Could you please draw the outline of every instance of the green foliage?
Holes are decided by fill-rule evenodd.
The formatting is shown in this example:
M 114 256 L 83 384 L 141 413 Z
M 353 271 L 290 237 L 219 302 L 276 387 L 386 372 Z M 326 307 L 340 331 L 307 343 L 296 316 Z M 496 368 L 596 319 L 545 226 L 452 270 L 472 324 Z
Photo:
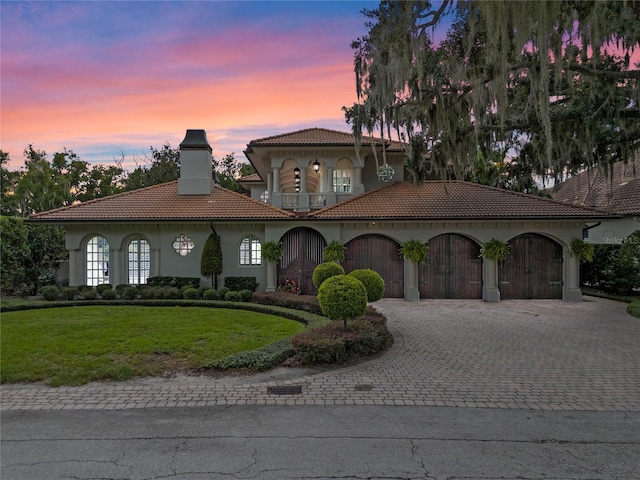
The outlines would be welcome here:
M 638 300 L 628 305 L 627 310 L 629 314 L 634 316 L 640 318 L 640 300 Z
M 117 296 L 115 290 L 111 289 L 105 289 L 100 293 L 101 297 L 105 300 L 115 300 Z
M 637 232 L 633 232 L 622 245 L 595 245 L 593 262 L 581 265 L 581 283 L 596 288 L 600 288 L 606 292 L 621 295 L 630 295 L 640 288 L 640 256 L 636 250 L 637 246 Z
M 320 306 L 324 315 L 334 320 L 340 319 L 343 320 L 345 328 L 348 320 L 355 318 L 364 314 L 366 310 L 367 302 L 367 293 L 363 284 L 355 278 L 344 275 L 336 275 L 323 282 L 318 291 L 318 298 Z
M 79 297 L 80 293 L 77 287 L 67 286 L 69 287 L 63 287 L 61 290 L 61 295 L 63 299 L 68 300 L 74 300 L 78 295 Z
M 278 286 L 278 291 L 292 294 L 297 295 L 301 295 L 302 292 L 300 287 L 295 281 L 290 279 L 286 279 L 283 283 Z
M 88 289 L 83 290 L 81 294 L 84 299 L 89 300 L 93 300 L 97 299 L 98 295 L 97 291 L 95 289 L 91 288 L 86 288 Z
M 179 175 L 179 165 L 180 151 L 178 147 L 171 147 L 170 143 L 166 143 L 159 149 L 150 146 L 151 156 L 145 155 L 144 157 L 134 159 L 138 165 L 133 171 L 129 173 L 125 181 L 124 190 L 128 191 L 177 180 Z
M 223 262 L 220 238 L 214 230 L 208 237 L 204 245 L 201 260 L 201 266 L 200 271 L 201 275 L 211 278 L 211 286 L 217 289 L 217 275 L 221 274 L 223 270 Z
M 244 352 L 218 360 L 206 366 L 207 368 L 211 368 L 223 370 L 240 369 L 248 369 L 254 371 L 263 371 L 274 367 L 293 355 L 295 352 L 291 344 L 290 339 L 282 339 L 255 350 Z
M 184 299 L 196 300 L 199 298 L 198 291 L 198 290 L 191 287 L 187 287 L 182 293 Z
M 216 290 L 212 289 L 208 289 L 203 292 L 203 300 L 210 300 L 208 301 L 215 300 L 219 300 L 219 294 Z
M 224 297 L 230 290 L 227 286 L 220 288 L 218 291 L 221 299 L 225 298 Z
M 200 284 L 200 277 L 188 277 L 166 276 L 155 276 L 147 278 L 147 286 L 168 286 L 175 287 L 179 289 L 186 285 L 190 286 L 194 288 L 199 288 Z
M 162 298 L 167 299 L 182 299 L 183 297 L 182 293 L 178 288 L 174 287 L 163 287 L 162 290 Z
M 243 302 L 249 302 L 251 301 L 253 296 L 253 292 L 251 290 L 243 289 L 238 292 L 240 297 L 240 301 Z
M 370 269 L 356 269 L 349 273 L 348 275 L 353 277 L 360 281 L 365 287 L 367 294 L 367 302 L 375 302 L 381 299 L 384 295 L 385 283 L 382 277 L 376 272 Z
M 102 296 L 104 291 L 109 290 L 110 290 L 113 288 L 111 284 L 105 283 L 107 284 L 100 284 L 96 286 L 96 290 L 98 294 Z
M 233 152 L 219 160 L 213 156 L 213 166 L 219 184 L 223 187 L 233 191 L 239 192 L 244 191 L 238 182 L 238 178 L 241 176 L 246 176 L 256 172 L 251 165 L 239 163 L 235 158 L 235 153 Z
M 297 310 L 311 312 L 322 316 L 322 310 L 320 307 L 317 296 L 303 296 L 282 291 L 278 291 L 274 292 L 264 292 L 253 294 L 253 302 L 265 305 L 274 305 Z
M 61 293 L 58 287 L 53 285 L 49 285 L 42 288 L 42 295 L 45 300 L 49 301 L 53 301 L 60 300 L 62 297 Z
M 410 239 L 402 244 L 399 250 L 399 255 L 406 259 L 420 264 L 425 262 L 428 254 L 428 245 L 420 240 Z
M 122 296 L 123 290 L 128 287 L 130 287 L 130 285 L 128 284 L 120 284 L 115 287 L 116 294 L 119 296 Z
M 486 258 L 491 260 L 495 260 L 501 265 L 503 264 L 509 254 L 510 246 L 505 242 L 493 238 L 482 245 L 480 252 L 481 257 Z
M 570 245 L 570 249 L 571 255 L 577 259 L 581 263 L 588 262 L 592 262 L 594 258 L 594 244 L 586 243 L 583 239 L 573 238 Z
M 241 300 L 241 296 L 239 292 L 232 291 L 228 291 L 224 296 L 224 301 L 240 302 Z
M 248 277 L 241 276 L 237 277 L 225 277 L 224 282 L 225 286 L 234 291 L 249 290 L 253 292 L 257 289 L 258 285 L 259 285 L 255 277 Z
M 136 299 L 138 296 L 138 290 L 134 287 L 131 286 L 127 286 L 122 289 L 121 294 L 120 294 L 123 299 L 130 300 Z
M 332 240 L 323 250 L 323 258 L 325 262 L 334 262 L 339 263 L 344 261 L 346 248 L 343 244 L 336 240 Z
M 267 241 L 262 244 L 261 251 L 262 257 L 268 261 L 274 262 L 278 262 L 281 258 L 283 254 L 282 247 L 280 243 L 273 241 Z
M 320 287 L 327 279 L 337 275 L 344 275 L 345 273 L 344 268 L 340 265 L 336 263 L 332 262 L 326 262 L 320 264 L 315 268 L 313 273 L 312 280 L 316 288 L 321 288 Z
M 203 297 L 204 292 L 210 288 L 207 286 L 201 286 L 197 288 L 198 294 L 198 298 L 202 299 Z
M 0 269 L 2 293 L 11 295 L 15 294 L 27 296 L 35 294 L 43 285 L 56 283 L 56 272 L 66 253 L 64 243 L 64 233 L 61 228 L 52 226 L 27 223 L 21 218 L 13 217 L 0 217 L 0 256 L 1 260 Z

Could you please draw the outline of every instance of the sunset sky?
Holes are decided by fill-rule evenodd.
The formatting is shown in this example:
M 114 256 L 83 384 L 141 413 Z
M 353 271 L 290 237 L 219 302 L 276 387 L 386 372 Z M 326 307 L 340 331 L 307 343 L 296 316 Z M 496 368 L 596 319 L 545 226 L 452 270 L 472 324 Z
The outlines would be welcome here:
M 348 131 L 341 107 L 355 102 L 355 84 L 350 43 L 366 32 L 362 8 L 376 8 L 378 1 L 192 1 L 122 1 L 46 2 L 4 0 L 0 3 L 2 55 L 1 60 L 1 149 L 10 153 L 10 169 L 18 169 L 24 162 L 22 152 L 29 144 L 52 155 L 66 147 L 88 162 L 110 165 L 124 153 L 129 168 L 133 157 L 149 153 L 149 146 L 160 147 L 165 141 L 176 147 L 190 128 L 205 129 L 217 159 L 233 151 L 240 160 L 249 140 L 315 126 Z

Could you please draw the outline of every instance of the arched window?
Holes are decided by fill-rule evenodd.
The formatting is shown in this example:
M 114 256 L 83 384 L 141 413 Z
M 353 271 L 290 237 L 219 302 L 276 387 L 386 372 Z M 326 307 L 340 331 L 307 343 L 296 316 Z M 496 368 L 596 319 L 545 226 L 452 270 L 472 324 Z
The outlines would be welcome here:
M 133 285 L 145 284 L 150 275 L 150 249 L 147 240 L 141 237 L 136 237 L 131 240 L 128 245 L 127 250 L 128 280 L 128 284 Z
M 261 244 L 257 237 L 250 235 L 242 238 L 239 249 L 240 265 L 246 266 L 257 265 L 262 265 Z
M 109 283 L 109 245 L 106 239 L 101 236 L 94 236 L 87 241 L 86 252 L 86 284 L 89 286 L 96 286 L 105 283 Z

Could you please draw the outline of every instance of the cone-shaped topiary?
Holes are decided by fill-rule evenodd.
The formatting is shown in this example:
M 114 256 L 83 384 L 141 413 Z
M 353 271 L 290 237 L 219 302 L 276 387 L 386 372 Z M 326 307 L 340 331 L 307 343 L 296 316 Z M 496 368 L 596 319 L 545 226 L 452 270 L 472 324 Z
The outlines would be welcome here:
M 215 231 L 207 239 L 204 245 L 201 260 L 201 275 L 210 277 L 212 281 L 212 287 L 217 288 L 217 275 L 221 274 L 223 270 L 222 250 L 221 247 L 220 238 Z
M 336 263 L 332 262 L 326 262 L 318 265 L 314 270 L 312 278 L 313 283 L 316 288 L 321 288 L 320 287 L 324 281 L 336 275 L 344 275 L 345 273 L 344 268 L 340 265 Z
M 366 312 L 367 298 L 367 293 L 363 283 L 353 277 L 345 275 L 337 275 L 328 279 L 321 284 L 318 293 L 318 298 L 320 306 L 324 315 L 334 320 L 343 319 L 345 330 L 347 326 L 347 321 L 360 316 Z
M 383 278 L 376 272 L 370 269 L 356 269 L 349 273 L 348 275 L 353 277 L 362 282 L 365 287 L 367 294 L 367 302 L 375 302 L 381 299 L 384 294 L 385 284 Z

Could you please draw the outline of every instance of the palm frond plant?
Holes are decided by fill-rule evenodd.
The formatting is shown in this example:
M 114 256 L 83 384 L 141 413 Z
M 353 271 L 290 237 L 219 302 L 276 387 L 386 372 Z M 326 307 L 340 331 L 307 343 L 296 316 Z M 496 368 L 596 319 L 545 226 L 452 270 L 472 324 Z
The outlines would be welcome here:
M 262 257 L 269 261 L 276 263 L 282 258 L 283 252 L 281 244 L 277 242 L 273 241 L 267 241 L 262 244 L 261 251 Z
M 428 247 L 427 243 L 422 242 L 419 240 L 414 239 L 410 239 L 402 244 L 399 250 L 399 254 L 404 258 L 417 263 L 420 264 L 425 262 L 428 255 Z
M 343 244 L 336 240 L 333 240 L 324 248 L 323 253 L 323 258 L 325 262 L 332 262 L 339 263 L 345 260 L 345 252 L 346 248 Z
M 594 245 L 586 242 L 582 239 L 577 238 L 573 238 L 570 245 L 570 251 L 571 255 L 577 259 L 581 263 L 588 262 L 592 262 L 594 258 Z
M 497 261 L 501 267 L 509 254 L 510 246 L 507 242 L 504 242 L 493 238 L 482 245 L 480 252 L 480 256 L 487 259 Z

